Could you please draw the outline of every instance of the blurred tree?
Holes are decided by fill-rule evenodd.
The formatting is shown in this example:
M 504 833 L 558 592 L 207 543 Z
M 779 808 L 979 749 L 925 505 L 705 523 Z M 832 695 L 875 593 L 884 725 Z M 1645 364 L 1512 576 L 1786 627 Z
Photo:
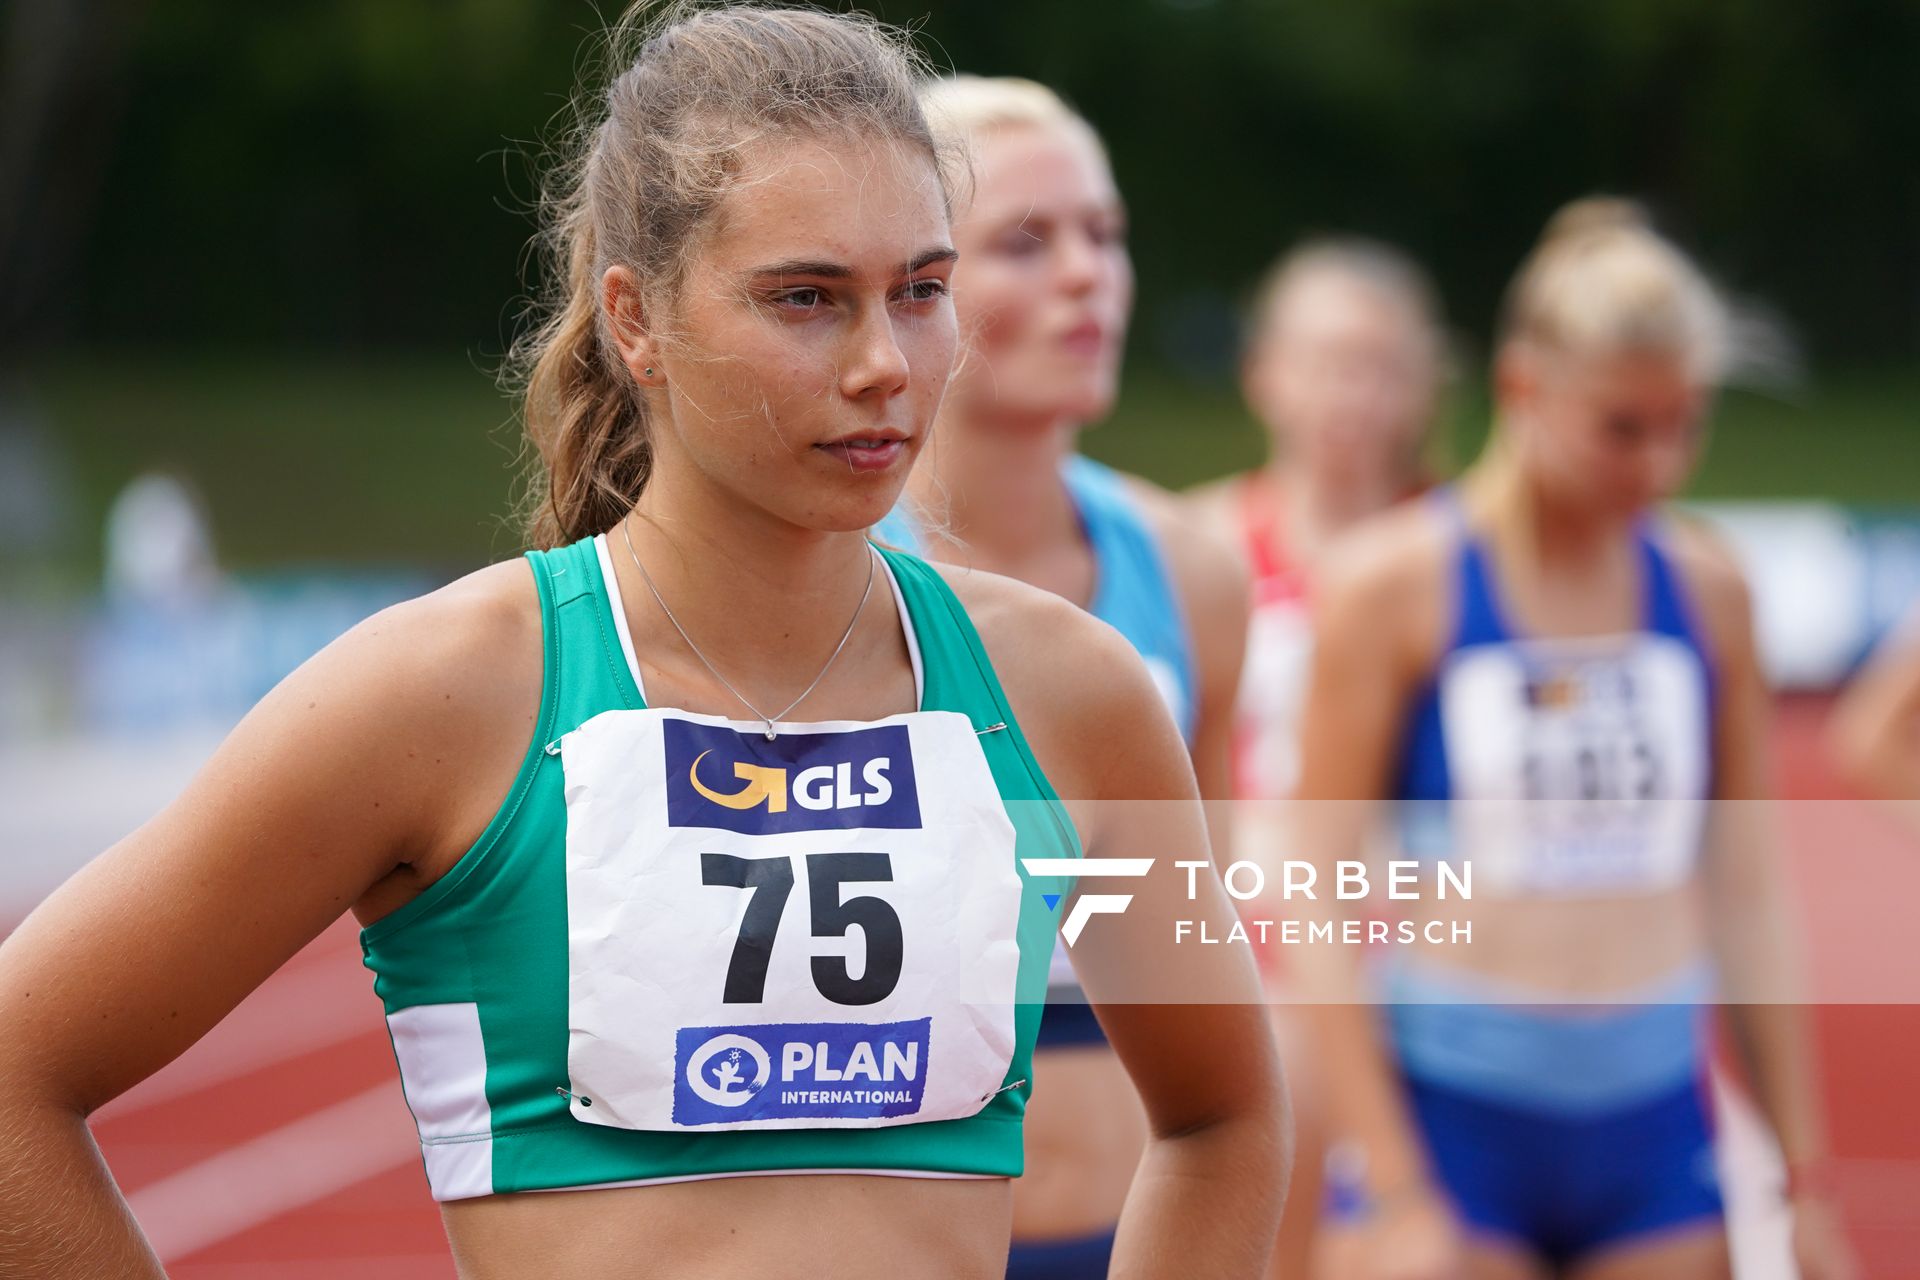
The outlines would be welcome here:
M 0 372 L 39 336 L 38 324 L 63 283 L 92 218 L 125 85 L 122 63 L 139 5 L 133 0 L 75 0 L 61 4 L 17 4 L 0 13 L 6 43 L 0 49 Z
M 973 71 L 1028 74 L 1060 86 L 1104 131 L 1133 211 L 1142 287 L 1141 354 L 1225 349 L 1228 303 L 1286 242 L 1311 229 L 1354 228 L 1398 241 L 1432 264 L 1461 323 L 1484 333 L 1504 281 L 1554 206 L 1596 188 L 1641 194 L 1737 288 L 1769 299 L 1790 315 L 1818 353 L 1860 363 L 1912 357 L 1920 343 L 1920 9 L 1912 0 L 1584 0 L 1545 6 L 1526 0 L 1362 0 L 1342 5 L 1285 0 L 1105 0 L 1000 7 L 950 0 L 874 0 L 880 16 L 916 27 L 938 63 Z M 272 5 L 179 0 L 147 10 L 122 81 L 129 106 L 106 172 L 104 200 L 77 271 L 69 264 L 44 331 L 82 342 L 210 341 L 461 348 L 483 359 L 499 351 L 519 293 L 533 147 L 563 105 L 596 13 L 585 0 L 480 0 L 430 4 L 313 0 Z

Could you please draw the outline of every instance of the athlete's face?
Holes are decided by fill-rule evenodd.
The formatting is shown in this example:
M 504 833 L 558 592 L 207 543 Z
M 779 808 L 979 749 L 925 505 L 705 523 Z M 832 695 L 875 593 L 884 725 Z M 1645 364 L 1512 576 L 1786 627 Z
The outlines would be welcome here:
M 1573 507 L 1615 517 L 1629 517 L 1679 492 L 1699 458 L 1711 396 L 1681 358 L 1667 353 L 1636 352 L 1578 357 L 1534 348 L 1516 348 L 1505 353 L 1499 373 L 1503 417 L 1515 427 L 1524 464 L 1540 489 Z
M 942 399 L 955 359 L 958 332 L 948 286 L 954 254 L 943 192 L 931 156 L 905 143 L 789 138 L 742 153 L 738 181 L 700 232 L 677 294 L 658 316 L 645 314 L 638 292 L 621 294 L 617 268 L 609 271 L 606 304 L 622 337 L 622 357 L 649 398 L 657 479 L 676 482 L 689 468 L 727 496 L 803 527 L 831 530 L 865 529 L 891 509 Z
M 1248 354 L 1242 382 L 1249 405 L 1267 427 L 1279 452 L 1305 473 L 1330 484 L 1404 484 L 1411 479 L 1421 441 L 1433 416 L 1440 364 L 1435 339 L 1411 305 L 1343 272 L 1322 269 L 1296 280 L 1274 300 L 1259 341 Z
M 1043 427 L 1091 422 L 1104 416 L 1113 402 L 1133 288 L 1133 274 L 1124 239 L 1124 212 L 1107 162 L 1089 131 L 1075 123 L 1012 126 L 990 131 L 972 144 L 974 189 L 954 228 L 962 262 L 955 274 L 955 296 L 967 349 L 953 392 L 957 406 L 970 417 Z

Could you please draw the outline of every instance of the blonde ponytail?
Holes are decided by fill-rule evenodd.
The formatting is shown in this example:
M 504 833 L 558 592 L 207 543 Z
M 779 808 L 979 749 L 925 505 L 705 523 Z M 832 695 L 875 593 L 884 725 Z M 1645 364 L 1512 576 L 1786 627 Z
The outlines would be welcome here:
M 1693 260 L 1654 229 L 1639 204 L 1618 198 L 1594 197 L 1573 202 L 1556 213 L 1510 287 L 1503 310 L 1500 338 L 1583 355 L 1636 351 L 1666 352 L 1683 359 L 1704 384 L 1721 383 L 1737 362 L 1734 318 L 1729 304 Z

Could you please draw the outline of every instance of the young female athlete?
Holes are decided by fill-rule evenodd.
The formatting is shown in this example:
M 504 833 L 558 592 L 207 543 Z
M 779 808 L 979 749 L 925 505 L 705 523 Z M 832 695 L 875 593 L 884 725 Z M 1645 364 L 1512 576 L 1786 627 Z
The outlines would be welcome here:
M 957 349 L 945 189 L 901 41 L 873 24 L 801 10 L 725 8 L 670 20 L 611 81 L 558 202 L 559 297 L 528 349 L 527 429 L 543 464 L 531 553 L 376 616 L 301 668 L 252 712 L 178 802 L 64 886 L 0 950 L 0 1275 L 88 1277 L 162 1274 L 87 1136 L 87 1113 L 168 1062 L 344 909 L 355 910 L 456 1258 L 467 1277 L 997 1276 L 1003 1267 L 1035 1026 L 1064 875 L 1028 873 L 1026 859 L 1205 850 L 1191 770 L 1150 678 L 1128 646 L 1064 601 L 986 573 L 948 575 L 867 542 L 927 437 Z M 1285 1161 L 1283 1092 L 1252 966 L 1190 947 L 1182 979 L 1201 1004 L 1121 1004 L 1126 966 L 1162 944 L 1170 912 L 1226 917 L 1218 886 L 1201 876 L 1196 904 L 1178 875 L 1133 880 L 1133 905 L 1086 928 L 1075 957 L 1146 1107 L 1150 1136 L 1121 1221 L 1115 1275 L 1257 1275 L 1277 1220 Z M 1110 816 L 1103 799 L 1160 800 Z
M 1849 1274 L 1831 1215 L 1816 1197 L 1823 1142 L 1789 970 L 1790 934 L 1776 849 L 1747 804 L 1764 793 L 1765 696 L 1754 653 L 1744 586 L 1730 558 L 1696 529 L 1658 513 L 1697 458 L 1711 392 L 1728 360 L 1728 318 L 1714 290 L 1688 260 L 1620 201 L 1570 206 L 1552 224 L 1510 291 L 1494 370 L 1498 425 L 1488 451 L 1458 487 L 1386 515 L 1340 550 L 1319 580 L 1298 811 L 1315 855 L 1353 857 L 1364 835 L 1364 799 L 1403 798 L 1402 857 L 1444 861 L 1469 878 L 1470 901 L 1438 898 L 1435 876 L 1406 905 L 1419 940 L 1390 949 L 1381 979 L 1384 1029 L 1359 1002 L 1349 953 L 1336 946 L 1298 948 L 1289 961 L 1327 1002 L 1309 1010 L 1332 1116 L 1365 1153 L 1368 1275 L 1402 1277 L 1698 1277 L 1726 1275 L 1729 1262 L 1709 1137 L 1703 1004 L 1717 975 L 1737 1052 L 1793 1170 L 1797 1257 L 1807 1277 Z
M 1203 522 L 1239 548 L 1253 572 L 1254 599 L 1245 663 L 1234 712 L 1232 789 L 1237 798 L 1259 802 L 1284 800 L 1298 780 L 1300 723 L 1310 650 L 1309 587 L 1313 563 L 1330 541 L 1358 522 L 1418 491 L 1427 478 L 1423 452 L 1443 373 L 1444 328 L 1434 290 L 1417 264 L 1390 246 L 1355 236 L 1309 240 L 1286 253 L 1270 270 L 1255 296 L 1240 377 L 1245 400 L 1270 437 L 1270 456 L 1264 467 L 1200 488 L 1191 497 Z M 1296 1166 L 1274 1267 L 1278 1276 L 1306 1275 L 1323 1207 L 1320 1176 L 1326 1152 L 1315 1107 L 1300 1105 L 1312 1077 L 1301 1055 L 1289 1055 L 1296 1127 Z M 1272 864 L 1284 855 L 1278 810 L 1256 803 L 1238 810 L 1234 856 Z
M 1299 773 L 1299 712 L 1304 697 L 1309 633 L 1307 601 L 1312 562 L 1335 536 L 1420 489 L 1428 479 L 1423 450 L 1435 414 L 1444 366 L 1444 326 L 1434 290 L 1418 264 L 1388 245 L 1356 236 L 1308 240 L 1280 258 L 1256 293 L 1240 381 L 1247 404 L 1269 434 L 1270 452 L 1265 466 L 1194 490 L 1192 499 L 1210 526 L 1242 550 L 1254 574 L 1253 619 L 1235 719 L 1234 786 L 1240 798 L 1276 799 L 1289 793 Z
M 1133 289 L 1122 207 L 1102 145 L 1090 125 L 1044 86 L 1020 79 L 960 76 L 933 83 L 921 99 L 935 130 L 966 150 L 973 176 L 954 223 L 956 304 L 966 352 L 905 500 L 879 534 L 930 557 L 1015 577 L 1072 601 L 1112 626 L 1141 655 L 1190 747 L 1204 797 L 1226 800 L 1230 710 L 1246 626 L 1246 586 L 1226 551 L 1180 521 L 1170 496 L 1072 453 L 1077 432 L 1111 409 Z M 1042 1022 L 1034 1068 L 1038 1100 L 1027 1120 L 1027 1170 L 1016 1189 L 1011 1276 L 1061 1279 L 1106 1276 L 1117 1223 L 1148 1128 L 1133 1087 L 1089 1007 L 1071 990 L 1057 990 Z M 1056 987 L 1072 987 L 1073 971 L 1061 947 L 1053 964 Z

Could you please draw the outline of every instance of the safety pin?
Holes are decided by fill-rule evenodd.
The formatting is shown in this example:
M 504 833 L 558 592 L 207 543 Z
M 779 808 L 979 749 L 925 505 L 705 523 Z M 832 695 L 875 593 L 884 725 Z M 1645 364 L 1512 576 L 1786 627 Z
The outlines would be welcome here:
M 1007 722 L 998 722 L 983 729 L 976 729 L 976 736 L 982 736 L 1007 729 L 1008 727 Z
M 592 1101 L 589 1097 L 572 1093 L 563 1086 L 557 1086 L 555 1090 L 557 1094 L 570 1100 L 578 1100 L 582 1107 L 592 1107 Z

